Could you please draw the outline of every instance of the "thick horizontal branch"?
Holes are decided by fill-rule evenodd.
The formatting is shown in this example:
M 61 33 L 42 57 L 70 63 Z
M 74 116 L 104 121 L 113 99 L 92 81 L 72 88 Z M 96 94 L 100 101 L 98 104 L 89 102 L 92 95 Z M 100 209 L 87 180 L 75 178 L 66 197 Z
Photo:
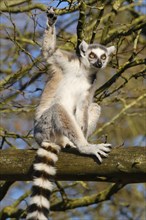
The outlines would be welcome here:
M 112 149 L 112 150 L 108 158 L 103 159 L 103 163 L 99 164 L 95 157 L 91 157 L 83 155 L 79 155 L 76 151 L 74 153 L 69 150 L 67 152 L 61 152 L 57 164 L 57 173 L 56 180 L 80 180 L 101 181 L 116 182 L 120 181 L 123 183 L 135 183 L 146 182 L 146 157 L 144 152 L 146 152 L 146 148 L 142 147 L 120 147 Z M 36 150 L 0 150 L 0 176 L 1 180 L 13 181 L 14 180 L 18 181 L 21 180 L 30 180 L 32 172 L 32 165 L 36 154 Z
M 36 4 L 29 4 L 25 6 L 20 6 L 22 7 L 15 6 L 7 4 L 8 5 L 4 4 L 1 6 L 1 10 L 2 12 L 17 13 L 15 14 L 19 13 L 28 12 L 33 10 L 38 9 L 42 11 L 46 11 L 47 9 L 47 8 L 44 4 L 40 4 L 38 3 Z M 71 7 L 66 7 L 61 9 L 57 9 L 55 10 L 56 14 L 60 15 L 63 14 L 67 14 L 78 10 L 82 2 L 82 1 L 77 4 L 78 5 L 74 5 Z

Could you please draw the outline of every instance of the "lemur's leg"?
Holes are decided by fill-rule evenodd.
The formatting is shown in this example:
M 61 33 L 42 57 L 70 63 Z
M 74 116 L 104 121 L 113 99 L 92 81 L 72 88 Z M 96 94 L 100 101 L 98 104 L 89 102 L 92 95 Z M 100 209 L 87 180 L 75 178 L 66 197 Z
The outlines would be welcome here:
M 78 99 L 80 100 L 78 101 L 75 113 L 75 118 L 84 135 L 86 138 L 87 134 L 88 120 L 88 105 L 89 105 L 88 101 L 88 97 L 87 97 L 83 100 Z
M 98 145 L 88 143 L 85 137 L 84 136 L 82 131 L 77 123 L 75 118 L 72 114 L 67 112 L 64 108 L 64 107 L 59 104 L 54 104 L 52 107 L 41 116 L 41 122 L 45 121 L 45 127 L 50 127 L 49 123 L 47 126 L 47 116 L 48 118 L 51 112 L 51 126 L 53 126 L 52 131 L 53 129 L 54 135 L 57 131 L 58 134 L 66 136 L 76 147 L 79 151 L 79 152 L 90 155 L 94 155 L 100 160 L 98 161 L 102 161 L 101 155 L 102 156 L 108 156 L 108 151 L 109 153 L 111 144 L 107 144 L 101 143 L 103 144 L 96 144 Z M 43 130 L 46 132 L 46 129 Z
M 89 107 L 81 106 L 79 109 L 79 105 L 76 111 L 75 115 L 77 122 L 78 123 L 86 138 L 88 139 L 89 136 L 95 131 L 97 124 L 98 121 L 100 116 L 101 111 L 101 107 L 97 104 L 95 103 L 91 103 Z
M 88 123 L 87 134 L 87 138 L 95 131 L 97 124 L 98 121 L 101 113 L 101 107 L 96 103 L 91 103 L 88 109 Z
M 55 49 L 56 45 L 56 38 L 55 23 L 57 19 L 57 17 L 54 12 L 53 8 L 49 8 L 47 11 L 47 16 L 48 18 L 47 23 L 47 27 L 44 33 L 43 41 L 42 46 L 42 51 L 43 57 L 47 60 L 53 53 Z
M 97 124 L 98 121 L 100 116 L 101 111 L 101 107 L 96 103 L 93 103 L 93 100 L 94 94 L 96 90 L 96 79 L 93 84 L 91 89 L 89 90 L 91 91 L 86 94 L 84 94 L 84 98 L 83 96 L 81 101 L 80 98 L 77 104 L 76 112 L 75 113 L 75 117 L 86 138 L 88 139 L 89 136 L 95 131 Z

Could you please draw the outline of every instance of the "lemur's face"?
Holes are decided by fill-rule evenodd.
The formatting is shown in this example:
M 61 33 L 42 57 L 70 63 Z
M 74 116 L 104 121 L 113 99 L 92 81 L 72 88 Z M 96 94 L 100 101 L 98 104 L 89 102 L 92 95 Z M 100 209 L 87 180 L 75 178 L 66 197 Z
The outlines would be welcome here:
M 88 45 L 85 41 L 82 41 L 81 45 L 80 43 L 80 53 L 81 57 L 85 59 L 88 64 L 88 66 L 99 69 L 101 69 L 105 68 L 108 62 L 110 54 L 115 51 L 115 47 L 114 46 L 108 47 L 103 46 L 103 45 L 98 44 L 94 44 Z
M 99 69 L 100 67 L 101 69 L 104 68 L 106 66 L 109 58 L 109 56 L 106 49 L 105 50 L 100 48 L 90 49 L 90 47 L 87 51 L 87 52 L 86 56 L 91 66 L 92 66 Z

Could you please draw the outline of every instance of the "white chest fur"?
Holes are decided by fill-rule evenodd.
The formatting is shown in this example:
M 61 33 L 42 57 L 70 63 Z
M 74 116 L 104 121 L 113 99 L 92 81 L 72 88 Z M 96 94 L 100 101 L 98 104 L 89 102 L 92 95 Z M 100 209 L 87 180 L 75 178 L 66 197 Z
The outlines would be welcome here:
M 83 100 L 86 96 L 91 86 L 91 85 L 87 79 L 87 78 L 83 72 L 78 69 L 74 69 L 67 73 L 61 81 L 57 90 L 55 100 L 56 98 L 56 101 L 63 105 L 66 108 L 72 110 L 75 106 L 79 99 L 81 99 Z

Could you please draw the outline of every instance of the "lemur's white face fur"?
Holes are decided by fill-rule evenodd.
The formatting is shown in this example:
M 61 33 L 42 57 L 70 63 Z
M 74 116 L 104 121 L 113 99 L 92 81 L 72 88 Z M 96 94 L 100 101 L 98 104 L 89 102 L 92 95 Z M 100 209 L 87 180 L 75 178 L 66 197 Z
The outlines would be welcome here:
M 89 45 L 84 41 L 82 41 L 79 47 L 80 53 L 81 58 L 82 56 L 82 62 L 89 67 L 98 69 L 102 69 L 106 67 L 107 64 L 109 59 L 109 55 L 115 51 L 115 47 L 114 46 L 106 47 L 102 45 L 98 44 L 89 44 Z

